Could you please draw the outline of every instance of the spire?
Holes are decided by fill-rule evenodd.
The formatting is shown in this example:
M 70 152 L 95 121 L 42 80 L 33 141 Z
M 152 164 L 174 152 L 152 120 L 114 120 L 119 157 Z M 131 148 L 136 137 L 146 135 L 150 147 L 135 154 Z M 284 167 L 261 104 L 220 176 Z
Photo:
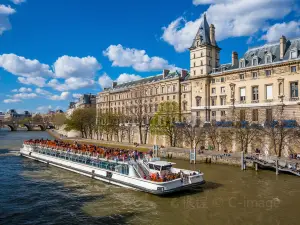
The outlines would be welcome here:
M 206 45 L 211 45 L 210 36 L 210 28 L 206 18 L 206 14 L 205 13 L 201 22 L 200 26 L 193 43 L 191 47 L 191 48 L 196 47 L 198 46 L 198 42 L 202 45 L 208 44 Z

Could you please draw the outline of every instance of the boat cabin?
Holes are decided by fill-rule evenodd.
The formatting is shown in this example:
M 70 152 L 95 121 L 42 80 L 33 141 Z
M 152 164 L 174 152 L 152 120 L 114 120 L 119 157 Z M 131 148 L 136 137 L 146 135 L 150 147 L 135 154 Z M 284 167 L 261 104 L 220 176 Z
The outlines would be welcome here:
M 173 163 L 165 161 L 152 161 L 148 163 L 151 175 L 152 174 L 160 173 L 159 174 L 161 175 L 159 176 L 165 175 L 172 172 L 171 171 L 172 166 L 176 163 Z

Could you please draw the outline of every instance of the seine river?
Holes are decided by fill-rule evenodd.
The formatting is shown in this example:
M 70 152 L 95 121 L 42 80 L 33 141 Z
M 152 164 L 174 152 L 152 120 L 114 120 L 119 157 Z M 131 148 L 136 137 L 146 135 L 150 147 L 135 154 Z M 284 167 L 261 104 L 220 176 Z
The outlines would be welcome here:
M 70 172 L 37 162 L 18 156 L 17 152 L 23 140 L 33 138 L 50 138 L 46 132 L 10 132 L 1 130 L 0 135 L 0 224 L 73 224 L 168 224 L 241 225 L 293 225 L 300 224 L 299 212 L 300 198 L 300 178 L 283 174 L 276 176 L 274 171 L 262 171 L 256 172 L 252 170 L 242 171 L 237 167 L 214 165 L 199 164 L 195 166 L 183 161 L 175 161 L 178 167 L 184 168 L 199 169 L 204 172 L 207 182 L 202 188 L 180 194 L 164 197 L 159 197 L 110 185 Z

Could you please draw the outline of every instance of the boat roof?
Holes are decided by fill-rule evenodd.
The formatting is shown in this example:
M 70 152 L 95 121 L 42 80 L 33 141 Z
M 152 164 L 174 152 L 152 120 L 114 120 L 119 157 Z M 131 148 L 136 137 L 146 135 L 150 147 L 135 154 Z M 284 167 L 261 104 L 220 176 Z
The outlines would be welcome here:
M 163 166 L 167 166 L 177 164 L 175 163 L 164 161 L 150 161 L 149 163 L 153 164 L 154 165 Z

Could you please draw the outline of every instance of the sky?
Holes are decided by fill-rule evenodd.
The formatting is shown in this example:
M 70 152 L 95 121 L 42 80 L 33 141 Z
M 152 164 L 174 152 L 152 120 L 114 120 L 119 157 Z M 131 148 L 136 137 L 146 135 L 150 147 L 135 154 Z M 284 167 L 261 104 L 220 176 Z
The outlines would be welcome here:
M 49 110 L 61 109 L 66 110 L 70 101 L 76 101 L 81 94 L 88 93 L 98 94 L 104 87 L 111 86 L 113 80 L 121 83 L 159 74 L 165 69 L 176 70 L 189 69 L 189 54 L 188 50 L 198 30 L 201 19 L 206 12 L 208 24 L 214 23 L 216 30 L 216 37 L 218 44 L 222 49 L 220 56 L 221 63 L 231 62 L 231 51 L 237 51 L 240 58 L 251 47 L 279 41 L 280 36 L 284 35 L 288 38 L 300 37 L 300 27 L 299 0 L 154 0 L 150 1 L 134 0 L 15 0 L 0 0 L 0 111 L 4 112 L 10 109 L 15 109 L 20 112 L 26 110 L 43 113 Z

